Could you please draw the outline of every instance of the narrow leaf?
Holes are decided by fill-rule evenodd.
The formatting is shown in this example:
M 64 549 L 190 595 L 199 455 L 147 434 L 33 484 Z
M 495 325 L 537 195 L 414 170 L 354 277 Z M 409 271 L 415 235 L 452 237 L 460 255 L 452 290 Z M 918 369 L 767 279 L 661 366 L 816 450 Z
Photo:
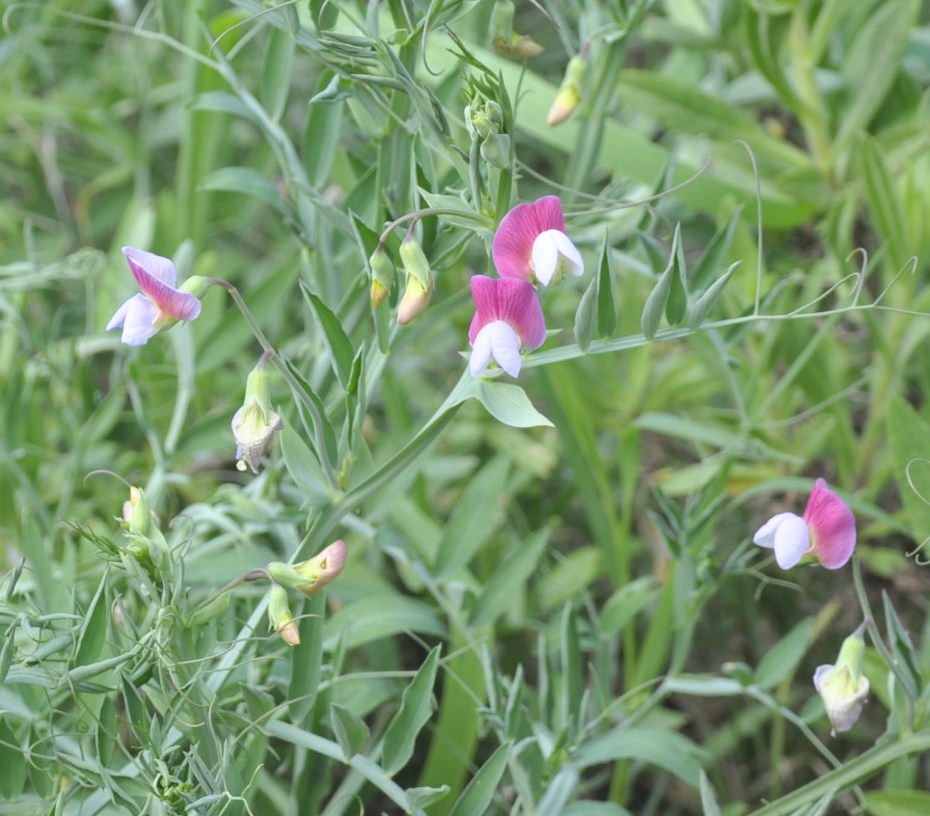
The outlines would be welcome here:
M 574 336 L 579 348 L 585 353 L 589 347 L 594 331 L 595 322 L 598 310 L 598 276 L 593 276 L 580 299 L 574 322 Z
M 355 351 L 339 319 L 319 297 L 311 291 L 301 281 L 301 288 L 316 314 L 324 333 L 334 369 L 343 386 L 347 389 L 352 378 L 352 368 Z
M 729 251 L 737 225 L 744 209 L 743 205 L 739 205 L 734 210 L 724 226 L 716 232 L 692 270 L 690 278 L 692 289 L 696 291 L 702 291 L 710 284 L 719 269 L 723 267 Z
M 675 229 L 670 256 L 666 267 L 659 277 L 644 306 L 641 322 L 641 327 L 643 334 L 648 340 L 652 340 L 656 335 L 662 317 L 665 312 L 674 279 L 677 273 L 676 262 L 680 237 L 680 223 Z
M 473 557 L 498 525 L 501 519 L 500 506 L 502 497 L 506 495 L 505 488 L 510 472 L 510 459 L 505 456 L 496 456 L 470 479 L 455 507 L 439 544 L 434 571 L 436 577 L 441 578 L 468 564 Z
M 611 273 L 609 255 L 609 246 L 606 234 L 605 234 L 598 271 L 595 277 L 597 282 L 597 324 L 599 336 L 603 338 L 611 337 L 616 330 L 618 319 L 615 286 L 613 277 Z
M 543 528 L 532 535 L 494 571 L 485 583 L 481 594 L 475 604 L 471 624 L 476 629 L 490 624 L 520 597 L 530 576 L 535 572 L 548 540 L 550 532 L 548 528 Z
M 508 741 L 499 746 L 473 777 L 456 802 L 449 816 L 471 816 L 488 812 L 495 793 L 506 768 L 513 741 Z
M 740 262 L 736 261 L 696 299 L 688 304 L 686 319 L 690 328 L 697 329 L 703 324 L 711 310 L 718 300 Z
M 760 662 L 755 674 L 757 684 L 762 688 L 767 690 L 772 688 L 795 670 L 798 664 L 809 648 L 813 629 L 813 619 L 809 617 L 804 619 L 767 652 Z
M 412 756 L 417 735 L 432 715 L 432 692 L 439 663 L 440 647 L 436 646 L 429 654 L 414 678 L 403 692 L 400 708 L 388 725 L 383 739 L 383 766 L 387 775 L 392 775 L 405 766 Z
M 278 121 L 284 111 L 290 86 L 296 40 L 292 33 L 284 29 L 272 28 L 266 46 L 260 79 L 260 98 L 272 121 Z
M 99 657 L 105 643 L 107 623 L 109 616 L 109 606 L 106 592 L 108 581 L 105 575 L 96 592 L 85 615 L 85 619 L 79 637 L 74 659 L 72 663 L 73 667 L 85 666 L 94 662 Z
M 333 703 L 330 707 L 330 718 L 333 731 L 347 761 L 361 750 L 368 741 L 370 734 L 368 727 L 360 717 L 349 709 L 337 703 Z

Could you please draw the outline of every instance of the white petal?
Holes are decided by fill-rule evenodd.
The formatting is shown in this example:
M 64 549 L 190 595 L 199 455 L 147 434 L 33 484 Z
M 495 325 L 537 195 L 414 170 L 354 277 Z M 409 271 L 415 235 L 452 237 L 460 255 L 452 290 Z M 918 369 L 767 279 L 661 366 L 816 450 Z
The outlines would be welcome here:
M 469 364 L 470 371 L 473 377 L 477 377 L 487 369 L 491 356 L 491 341 L 490 334 L 487 330 L 490 323 L 479 331 L 475 338 Z
M 477 376 L 487 367 L 489 360 L 492 356 L 501 368 L 512 377 L 518 377 L 522 364 L 519 339 L 513 328 L 504 321 L 494 321 L 482 327 L 475 339 L 470 365 L 473 376 Z
M 770 549 L 774 547 L 775 537 L 775 533 L 779 525 L 787 518 L 793 517 L 798 518 L 795 514 L 788 512 L 783 512 L 774 516 L 765 523 L 753 536 L 753 542 L 759 546 Z
M 157 307 L 143 295 L 139 294 L 127 301 L 128 306 L 124 319 L 121 340 L 124 344 L 137 346 L 145 344 L 148 340 L 159 332 L 159 328 L 153 325 L 158 313 Z
M 781 569 L 788 569 L 796 565 L 810 548 L 810 535 L 807 523 L 802 518 L 788 513 L 789 517 L 784 519 L 775 530 L 774 545 L 775 559 Z
M 541 284 L 547 286 L 554 278 L 559 279 L 561 275 L 555 275 L 562 272 L 575 276 L 583 275 L 584 268 L 583 261 L 577 249 L 565 233 L 559 230 L 551 229 L 539 234 L 534 241 L 532 251 L 532 262 L 535 276 Z

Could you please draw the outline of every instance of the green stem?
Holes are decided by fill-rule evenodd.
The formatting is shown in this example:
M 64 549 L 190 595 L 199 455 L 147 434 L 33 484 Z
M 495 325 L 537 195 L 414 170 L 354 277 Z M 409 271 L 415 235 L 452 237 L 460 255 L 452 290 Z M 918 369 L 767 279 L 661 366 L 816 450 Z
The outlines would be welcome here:
M 868 632 L 873 645 L 882 657 L 889 669 L 894 675 L 900 688 L 907 699 L 909 716 L 909 722 L 913 724 L 915 701 L 910 691 L 910 680 L 903 675 L 901 667 L 898 661 L 885 643 L 880 632 L 865 589 L 861 571 L 860 555 L 856 552 L 853 557 L 853 574 L 855 589 L 863 614 Z

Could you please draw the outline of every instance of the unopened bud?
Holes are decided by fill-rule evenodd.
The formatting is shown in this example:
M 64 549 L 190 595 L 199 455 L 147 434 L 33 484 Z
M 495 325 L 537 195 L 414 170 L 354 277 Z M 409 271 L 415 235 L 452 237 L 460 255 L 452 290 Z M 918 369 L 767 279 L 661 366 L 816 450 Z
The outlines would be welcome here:
M 299 630 L 297 624 L 290 611 L 288 603 L 287 590 L 279 585 L 273 585 L 270 591 L 268 609 L 270 624 L 288 645 L 295 646 L 300 643 Z
M 430 278 L 428 286 L 424 287 L 412 273 L 408 278 L 404 294 L 398 306 L 397 317 L 397 322 L 402 325 L 409 323 L 425 310 L 431 299 L 433 288 L 432 279 Z
M 399 252 L 403 266 L 408 278 L 408 285 L 411 276 L 417 279 L 423 288 L 431 287 L 432 279 L 429 263 L 420 244 L 410 232 L 401 243 Z
M 369 259 L 370 281 L 370 295 L 371 305 L 373 309 L 377 308 L 388 295 L 393 285 L 395 277 L 394 265 L 380 244 Z
M 816 690 L 820 695 L 832 727 L 831 736 L 850 730 L 858 719 L 870 690 L 870 682 L 862 673 L 865 649 L 863 635 L 865 624 L 862 624 L 854 633 L 844 640 L 836 664 L 826 664 L 817 667 L 813 679 Z
M 506 134 L 492 134 L 481 143 L 480 150 L 481 156 L 490 166 L 502 169 L 506 169 L 510 166 L 511 156 L 511 142 L 510 137 Z
M 586 60 L 582 57 L 576 55 L 569 61 L 563 81 L 554 99 L 547 116 L 547 124 L 551 126 L 557 125 L 563 122 L 575 111 L 581 100 L 581 93 L 586 65 Z
M 207 277 L 194 275 L 188 278 L 178 287 L 179 291 L 191 294 L 198 298 L 202 298 L 211 285 L 213 285 L 213 280 Z

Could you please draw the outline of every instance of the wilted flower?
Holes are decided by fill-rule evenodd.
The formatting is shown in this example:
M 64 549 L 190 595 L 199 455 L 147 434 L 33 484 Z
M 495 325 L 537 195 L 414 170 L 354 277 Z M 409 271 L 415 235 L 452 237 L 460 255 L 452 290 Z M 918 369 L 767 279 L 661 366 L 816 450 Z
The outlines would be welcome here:
M 255 474 L 259 469 L 262 456 L 267 452 L 273 440 L 275 433 L 283 427 L 283 423 L 279 415 L 272 410 L 264 356 L 259 363 L 248 375 L 244 402 L 234 415 L 231 424 L 237 447 L 237 468 L 243 472 L 248 465 Z
M 836 569 L 845 565 L 852 555 L 856 542 L 855 517 L 847 504 L 829 489 L 825 480 L 819 477 L 815 483 L 802 518 L 791 512 L 779 513 L 767 521 L 753 536 L 754 543 L 762 547 L 774 549 L 775 560 L 782 569 L 792 568 L 805 557 L 816 558 L 826 569 Z
M 492 245 L 492 254 L 495 266 L 502 277 L 520 278 L 531 283 L 537 281 L 545 286 L 558 283 L 564 274 L 579 276 L 583 274 L 584 266 L 580 253 L 565 232 L 565 220 L 560 200 L 557 196 L 545 196 L 532 203 L 524 203 L 516 206 L 504 216 L 495 234 Z
M 855 632 L 844 640 L 836 664 L 825 664 L 817 667 L 813 678 L 814 686 L 821 697 L 832 726 L 831 736 L 850 730 L 860 716 L 870 689 L 870 683 L 862 673 L 864 653 L 864 622 Z
M 477 274 L 471 278 L 471 290 L 476 306 L 476 311 L 469 330 L 469 341 L 473 348 L 470 360 L 470 369 L 473 376 L 477 376 L 487 368 L 492 357 L 502 369 L 513 377 L 518 376 L 522 365 L 521 351 L 537 349 L 545 340 L 546 334 L 544 318 L 538 298 L 532 285 L 518 278 L 504 278 L 494 279 Z
M 300 641 L 298 626 L 291 613 L 289 608 L 286 588 L 276 584 L 271 587 L 268 606 L 270 624 L 287 644 L 293 646 L 299 645 Z
M 490 30 L 492 46 L 500 54 L 522 58 L 528 58 L 537 56 L 543 52 L 543 47 L 529 36 L 520 35 L 514 31 L 512 27 L 515 9 L 513 0 L 498 0 L 491 11 Z
M 337 540 L 325 548 L 314 557 L 294 565 L 286 564 L 282 562 L 270 562 L 267 567 L 268 574 L 279 584 L 290 589 L 294 589 L 310 596 L 315 594 L 325 586 L 333 581 L 342 572 L 348 551 L 343 540 Z
M 202 306 L 199 298 L 210 284 L 206 279 L 198 276 L 191 277 L 179 288 L 175 288 L 177 273 L 174 263 L 170 259 L 132 247 L 123 247 L 122 251 L 141 291 L 122 304 L 105 329 L 123 328 L 121 342 L 130 345 L 143 345 L 153 336 L 180 320 L 193 321 L 199 314 Z

